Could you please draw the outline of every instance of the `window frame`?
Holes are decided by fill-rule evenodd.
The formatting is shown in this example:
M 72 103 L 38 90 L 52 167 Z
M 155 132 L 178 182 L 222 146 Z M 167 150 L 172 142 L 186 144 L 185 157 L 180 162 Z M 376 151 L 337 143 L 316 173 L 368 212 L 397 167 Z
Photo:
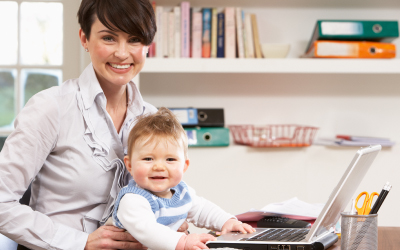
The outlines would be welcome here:
M 23 69 L 32 70 L 44 70 L 42 71 L 57 69 L 61 70 L 61 83 L 65 81 L 65 79 L 74 78 L 78 77 L 82 69 L 81 65 L 85 62 L 85 60 L 78 36 L 79 26 L 76 15 L 80 4 L 81 0 L 0 0 L 0 2 L 16 2 L 18 6 L 17 18 L 18 22 L 18 30 L 17 34 L 18 48 L 17 62 L 13 65 L 9 64 L 1 64 L 0 68 L 6 70 L 16 70 L 17 73 L 14 80 L 14 110 L 16 117 L 23 107 L 23 85 L 21 77 Z M 54 2 L 63 3 L 63 56 L 61 65 L 25 65 L 21 64 L 21 33 L 21 4 L 24 2 L 43 2 L 47 3 Z M 7 136 L 15 129 L 0 128 L 0 136 Z

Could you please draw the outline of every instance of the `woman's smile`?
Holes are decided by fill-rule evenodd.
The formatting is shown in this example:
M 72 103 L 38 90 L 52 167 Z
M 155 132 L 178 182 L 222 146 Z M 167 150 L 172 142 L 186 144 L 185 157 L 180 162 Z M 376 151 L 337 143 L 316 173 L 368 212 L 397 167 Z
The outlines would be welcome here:
M 121 64 L 111 63 L 107 63 L 107 66 L 114 72 L 119 74 L 123 74 L 127 73 L 131 70 L 132 70 L 134 64 Z

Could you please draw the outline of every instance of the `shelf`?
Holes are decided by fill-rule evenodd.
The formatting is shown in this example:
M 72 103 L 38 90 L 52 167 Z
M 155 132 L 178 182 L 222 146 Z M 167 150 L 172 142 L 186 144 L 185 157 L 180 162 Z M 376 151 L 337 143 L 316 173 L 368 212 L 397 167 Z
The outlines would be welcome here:
M 335 8 L 339 7 L 352 8 L 387 8 L 396 7 L 400 6 L 400 1 L 396 0 L 383 0 L 379 1 L 369 0 L 338 0 L 332 1 L 310 0 L 284 0 L 286 1 L 278 0 L 254 0 L 250 1 L 238 0 L 217 0 L 219 1 L 211 0 L 188 0 L 191 4 L 191 6 L 204 7 L 204 6 L 215 7 L 235 6 L 250 7 L 273 7 L 308 8 L 312 7 Z M 174 6 L 180 4 L 183 0 L 158 0 L 155 2 L 159 5 L 168 6 Z
M 318 74 L 329 73 L 352 74 L 400 74 L 400 59 L 305 59 L 301 58 L 281 59 L 196 59 L 171 58 L 164 59 L 148 58 L 141 73 L 291 73 Z

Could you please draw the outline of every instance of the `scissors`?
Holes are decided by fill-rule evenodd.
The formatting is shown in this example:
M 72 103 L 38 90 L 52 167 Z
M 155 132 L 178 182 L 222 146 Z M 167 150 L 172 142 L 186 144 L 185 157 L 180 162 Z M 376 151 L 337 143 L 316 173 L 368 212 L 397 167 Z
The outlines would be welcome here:
M 378 196 L 380 195 L 376 192 L 371 193 L 371 195 L 364 191 L 365 192 L 361 192 L 356 199 L 356 202 L 355 207 L 358 212 L 358 215 L 367 215 L 370 213 L 371 209 L 372 202 L 375 196 L 379 197 Z M 359 200 L 363 195 L 364 197 L 363 205 L 360 207 L 358 207 L 358 204 Z

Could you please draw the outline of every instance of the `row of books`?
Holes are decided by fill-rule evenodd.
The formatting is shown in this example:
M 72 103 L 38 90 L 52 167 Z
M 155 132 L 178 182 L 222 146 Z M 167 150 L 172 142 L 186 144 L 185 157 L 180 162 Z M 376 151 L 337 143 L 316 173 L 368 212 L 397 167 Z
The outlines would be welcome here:
M 391 43 L 394 39 L 399 37 L 398 21 L 378 20 L 317 20 L 313 33 L 308 45 L 305 54 L 301 57 L 328 58 L 394 58 L 396 55 L 396 48 L 395 44 Z
M 157 27 L 157 33 L 153 43 L 150 47 L 148 56 L 162 58 L 262 58 L 262 53 L 259 38 L 256 15 L 244 12 L 240 7 L 227 7 L 220 11 L 216 8 L 203 8 L 198 11 L 190 6 L 190 2 L 185 1 L 172 8 L 157 5 L 153 1 L 153 6 L 155 10 Z

